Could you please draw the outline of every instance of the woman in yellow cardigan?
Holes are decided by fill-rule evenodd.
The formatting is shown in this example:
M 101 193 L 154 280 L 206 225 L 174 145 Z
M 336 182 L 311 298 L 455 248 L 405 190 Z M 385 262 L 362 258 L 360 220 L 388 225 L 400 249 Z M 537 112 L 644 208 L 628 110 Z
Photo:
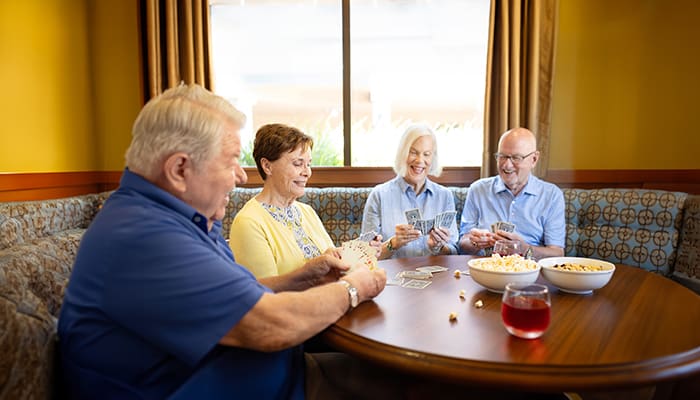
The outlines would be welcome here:
M 269 124 L 261 127 L 256 134 L 253 153 L 257 168 L 264 182 L 262 191 L 256 196 L 248 201 L 237 214 L 230 228 L 230 245 L 237 262 L 247 268 L 258 278 L 280 275 L 295 270 L 311 260 L 325 253 L 339 257 L 339 253 L 315 211 L 308 205 L 296 200 L 303 195 L 307 182 L 311 175 L 311 151 L 314 140 L 296 128 L 280 124 Z M 381 238 L 371 243 L 377 248 L 381 243 Z

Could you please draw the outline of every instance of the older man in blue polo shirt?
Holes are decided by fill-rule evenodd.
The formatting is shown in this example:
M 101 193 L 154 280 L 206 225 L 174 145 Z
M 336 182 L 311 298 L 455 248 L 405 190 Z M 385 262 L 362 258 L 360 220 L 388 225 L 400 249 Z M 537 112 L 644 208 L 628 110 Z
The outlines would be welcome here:
M 167 91 L 146 104 L 134 124 L 132 142 L 126 154 L 127 166 L 118 189 L 110 196 L 82 239 L 61 311 L 58 329 L 63 377 L 69 398 L 76 399 L 208 399 L 221 398 L 300 399 L 311 393 L 337 397 L 333 392 L 323 392 L 325 383 L 316 379 L 323 373 L 308 374 L 309 368 L 317 369 L 322 360 L 305 358 L 301 344 L 337 320 L 350 308 L 381 293 L 386 281 L 385 271 L 359 267 L 338 279 L 349 267 L 331 255 L 315 259 L 292 273 L 259 281 L 235 260 L 220 232 L 229 192 L 247 177 L 238 162 L 241 149 L 239 132 L 245 117 L 228 102 L 196 85 L 181 86 Z
M 478 180 L 470 186 L 461 217 L 459 246 L 462 253 L 469 254 L 483 254 L 485 249 L 493 246 L 498 239 L 507 239 L 518 241 L 523 253 L 529 252 L 537 259 L 545 257 L 560 256 L 564 255 L 565 239 L 565 204 L 562 192 L 556 185 L 544 181 L 531 174 L 540 156 L 534 134 L 526 128 L 515 128 L 504 133 L 499 140 L 498 151 L 495 155 L 498 165 L 498 175 Z M 515 224 L 515 232 L 500 231 L 492 232 L 490 226 L 500 221 Z

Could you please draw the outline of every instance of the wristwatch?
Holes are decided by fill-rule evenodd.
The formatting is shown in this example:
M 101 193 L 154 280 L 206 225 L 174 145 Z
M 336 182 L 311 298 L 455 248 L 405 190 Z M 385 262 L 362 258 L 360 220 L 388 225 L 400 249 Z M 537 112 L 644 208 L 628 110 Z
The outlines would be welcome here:
M 353 286 L 348 281 L 344 280 L 339 280 L 338 282 L 346 288 L 348 292 L 349 298 L 349 311 L 357 306 L 359 302 L 357 289 Z

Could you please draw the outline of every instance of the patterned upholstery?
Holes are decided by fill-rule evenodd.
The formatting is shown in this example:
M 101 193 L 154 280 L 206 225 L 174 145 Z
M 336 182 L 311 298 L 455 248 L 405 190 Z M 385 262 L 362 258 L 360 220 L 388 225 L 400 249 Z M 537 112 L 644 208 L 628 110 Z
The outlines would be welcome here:
M 103 193 L 62 199 L 32 202 L 0 203 L 0 399 L 47 399 L 51 394 L 56 320 L 80 239 L 109 193 Z M 680 193 L 634 189 L 565 189 L 567 234 L 567 254 L 596 257 L 616 262 L 639 266 L 648 270 L 669 275 L 685 284 L 699 284 L 695 290 L 700 291 L 700 197 Z M 335 244 L 360 235 L 362 212 L 371 188 L 336 188 L 307 188 L 301 201 L 308 203 L 317 211 Z M 237 188 L 231 195 L 223 225 L 223 234 L 227 236 L 232 219 L 245 203 L 261 189 Z M 450 187 L 454 194 L 458 223 L 468 188 Z
M 372 188 L 354 188 L 332 187 L 330 188 L 306 188 L 305 193 L 299 201 L 310 205 L 318 214 L 331 238 L 338 245 L 345 241 L 355 238 L 360 235 L 362 218 L 365 203 Z M 224 235 L 227 239 L 230 225 L 235 215 L 249 199 L 259 193 L 260 189 L 238 188 L 231 194 L 231 200 L 227 208 L 227 214 L 222 223 Z M 451 187 L 455 198 L 457 213 L 456 220 L 458 224 L 464 202 L 468 188 L 460 187 Z
M 682 218 L 682 212 L 686 193 L 633 189 L 565 189 L 567 232 L 566 254 L 572 256 L 592 257 L 639 267 L 668 276 L 671 272 L 675 258 Z
M 700 196 L 689 196 L 686 200 L 682 224 L 683 228 L 681 232 L 677 255 L 673 275 L 676 280 L 700 293 Z
M 72 266 L 82 234 L 106 197 L 107 193 L 44 201 L 0 203 L 0 355 L 0 399 L 36 399 L 49 398 L 53 382 L 53 362 L 56 321 Z

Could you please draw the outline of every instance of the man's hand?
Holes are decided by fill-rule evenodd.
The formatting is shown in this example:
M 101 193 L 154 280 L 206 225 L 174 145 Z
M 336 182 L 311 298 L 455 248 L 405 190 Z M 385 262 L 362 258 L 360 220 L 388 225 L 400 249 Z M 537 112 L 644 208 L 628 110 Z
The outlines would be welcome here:
M 342 274 L 351 267 L 341 260 L 338 253 L 337 257 L 333 251 L 329 252 L 330 248 L 323 255 L 310 259 L 300 268 L 301 278 L 308 283 L 308 287 L 312 287 L 328 283 L 337 281 Z
M 342 279 L 347 281 L 357 289 L 360 303 L 361 302 L 374 298 L 383 290 L 386 284 L 386 270 L 379 268 L 371 270 L 366 266 L 362 265 L 357 267 Z

